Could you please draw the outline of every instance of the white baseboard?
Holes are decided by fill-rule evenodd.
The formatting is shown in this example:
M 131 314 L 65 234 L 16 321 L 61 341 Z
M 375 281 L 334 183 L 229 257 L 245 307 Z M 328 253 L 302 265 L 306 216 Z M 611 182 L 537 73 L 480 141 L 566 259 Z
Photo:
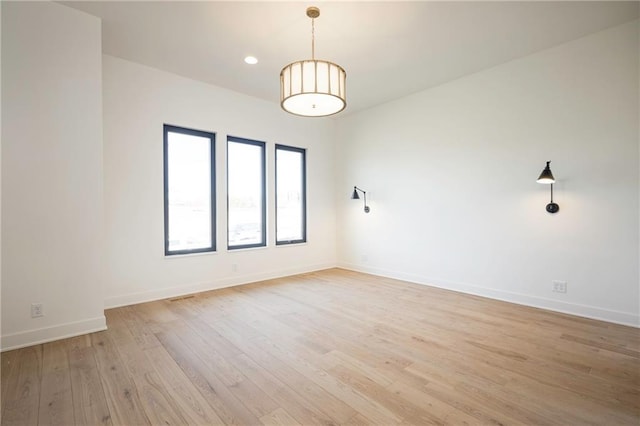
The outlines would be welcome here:
M 321 270 L 336 267 L 335 263 L 326 263 L 324 264 L 308 265 L 284 270 L 272 271 L 255 274 L 233 276 L 213 281 L 194 283 L 182 286 L 173 287 L 109 297 L 105 299 L 105 309 L 109 309 L 124 306 L 164 299 L 183 296 L 190 294 L 236 286 L 271 279 L 280 278 L 293 275 Z
M 570 303 L 533 296 L 493 289 L 464 283 L 457 283 L 430 279 L 418 275 L 382 269 L 347 263 L 339 262 L 337 267 L 349 270 L 425 285 L 446 289 L 532 307 L 539 308 L 572 315 L 640 328 L 640 318 L 638 314 L 609 310 L 592 306 Z
M 27 331 L 0 336 L 0 347 L 2 352 L 20 348 L 49 342 L 94 332 L 106 330 L 106 319 L 104 315 L 80 321 L 51 326 Z

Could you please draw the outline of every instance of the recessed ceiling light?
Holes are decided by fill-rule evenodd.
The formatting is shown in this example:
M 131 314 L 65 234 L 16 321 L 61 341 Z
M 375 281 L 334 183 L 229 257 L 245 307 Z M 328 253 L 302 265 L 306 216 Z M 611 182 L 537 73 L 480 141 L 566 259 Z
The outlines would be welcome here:
M 258 59 L 256 57 L 252 56 L 248 56 L 244 58 L 244 62 L 248 64 L 253 65 L 258 63 Z

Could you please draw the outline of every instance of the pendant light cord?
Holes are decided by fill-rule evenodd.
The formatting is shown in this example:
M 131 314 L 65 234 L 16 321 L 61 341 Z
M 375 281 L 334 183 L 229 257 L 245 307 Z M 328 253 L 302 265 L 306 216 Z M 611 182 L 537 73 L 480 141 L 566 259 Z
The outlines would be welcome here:
M 315 18 L 312 18 L 312 60 L 315 60 L 315 27 L 314 22 L 315 24 Z

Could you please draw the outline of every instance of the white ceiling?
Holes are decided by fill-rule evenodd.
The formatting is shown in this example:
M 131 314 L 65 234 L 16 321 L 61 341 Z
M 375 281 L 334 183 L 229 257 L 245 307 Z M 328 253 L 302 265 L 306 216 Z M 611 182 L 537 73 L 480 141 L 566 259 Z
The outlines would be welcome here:
M 319 6 L 322 14 L 316 21 L 316 57 L 338 63 L 347 71 L 347 114 L 385 102 L 638 18 L 639 2 L 588 1 L 526 2 L 337 2 L 240 2 L 207 2 L 161 1 L 126 2 L 72 1 L 64 4 L 102 18 L 104 53 L 133 61 L 274 102 L 279 102 L 279 72 L 289 62 L 311 58 L 311 20 L 305 16 L 306 6 Z M 253 67 L 244 63 L 243 58 L 251 53 L 261 61 Z

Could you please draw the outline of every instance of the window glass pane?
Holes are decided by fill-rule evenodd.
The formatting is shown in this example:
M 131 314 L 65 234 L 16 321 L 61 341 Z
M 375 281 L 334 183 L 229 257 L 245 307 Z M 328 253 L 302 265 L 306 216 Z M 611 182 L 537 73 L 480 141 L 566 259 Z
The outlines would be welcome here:
M 281 146 L 276 146 L 276 215 L 277 219 L 276 228 L 276 242 L 280 244 L 306 241 L 305 163 L 305 150 Z
M 264 192 L 264 143 L 242 140 L 234 138 L 228 138 L 228 161 L 227 165 L 228 179 L 228 248 L 236 248 L 262 246 L 266 245 L 265 230 L 265 214 L 266 210 Z
M 197 135 L 186 129 L 173 128 L 169 129 L 165 128 L 166 200 L 165 198 L 166 223 L 165 248 L 166 254 L 171 254 L 214 250 L 212 191 L 212 160 L 213 134 Z

